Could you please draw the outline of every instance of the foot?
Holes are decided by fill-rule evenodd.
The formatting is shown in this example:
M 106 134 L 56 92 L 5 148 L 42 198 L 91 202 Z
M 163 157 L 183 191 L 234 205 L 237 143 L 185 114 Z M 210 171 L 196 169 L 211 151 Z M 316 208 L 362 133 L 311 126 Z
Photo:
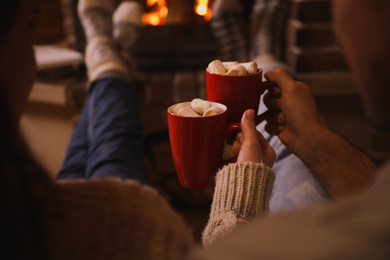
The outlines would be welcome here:
M 117 49 L 114 42 L 112 30 L 113 30 L 112 19 L 113 6 L 111 1 L 103 0 L 79 0 L 78 7 L 78 14 L 86 36 L 87 44 L 85 54 L 85 61 L 87 69 L 89 83 L 105 75 L 116 75 L 128 79 L 129 75 L 126 66 L 123 62 Z
M 97 36 L 112 37 L 112 18 L 113 6 L 112 1 L 102 0 L 79 0 L 78 5 L 78 14 L 86 36 L 87 40 L 91 39 Z
M 114 13 L 113 18 L 113 35 L 118 49 L 125 63 L 128 67 L 130 74 L 136 74 L 136 64 L 135 60 L 132 55 L 142 27 L 141 19 L 142 11 L 141 6 L 137 2 L 123 1 L 118 7 Z
M 251 21 L 253 36 L 251 41 L 249 55 L 251 60 L 257 60 L 259 56 L 266 54 L 275 58 L 278 60 L 282 60 L 282 55 L 286 22 L 288 17 L 289 7 L 289 1 L 283 0 L 256 0 L 253 6 L 251 17 Z
M 247 55 L 246 40 L 243 25 L 243 14 L 242 7 L 238 0 L 216 0 L 212 8 L 213 14 L 211 22 L 211 26 L 214 34 L 220 46 L 219 56 L 218 59 L 225 61 L 237 61 L 242 62 L 247 61 Z
M 127 68 L 123 62 L 121 57 L 116 49 L 115 43 L 112 39 L 104 37 L 93 37 L 88 43 L 86 48 L 85 57 L 85 62 L 88 72 L 88 76 L 89 82 L 93 82 L 95 80 L 104 76 L 111 76 L 113 75 L 125 78 L 129 80 L 129 74 Z

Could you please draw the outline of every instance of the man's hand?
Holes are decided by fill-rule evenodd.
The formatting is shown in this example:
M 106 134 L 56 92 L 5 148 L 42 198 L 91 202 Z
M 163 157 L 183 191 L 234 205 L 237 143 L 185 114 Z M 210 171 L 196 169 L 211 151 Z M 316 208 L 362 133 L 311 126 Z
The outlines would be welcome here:
M 281 141 L 293 152 L 297 149 L 297 145 L 304 140 L 307 140 L 308 136 L 318 133 L 319 129 L 327 128 L 323 122 L 320 116 L 316 106 L 315 100 L 308 86 L 302 82 L 296 81 L 284 70 L 276 70 L 265 73 L 265 76 L 268 80 L 275 83 L 275 86 L 270 88 L 268 93 L 264 97 L 264 102 L 268 109 L 275 113 L 268 119 L 265 127 L 266 131 L 272 135 L 278 135 Z
M 233 144 L 232 150 L 234 154 L 238 156 L 237 162 L 251 162 L 260 163 L 262 162 L 269 167 L 272 167 L 275 161 L 276 157 L 275 151 L 273 149 L 267 142 L 261 134 L 256 130 L 255 119 L 255 111 L 250 109 L 245 112 L 242 117 L 241 122 L 241 127 L 242 133 L 238 134 L 236 140 Z
M 268 109 L 275 113 L 268 119 L 265 128 L 271 135 L 277 135 L 290 151 L 296 155 L 308 166 L 318 179 L 334 198 L 353 194 L 367 189 L 372 183 L 376 169 L 376 165 L 365 155 L 358 150 L 345 140 L 329 129 L 322 120 L 316 106 L 315 100 L 309 88 L 306 84 L 293 80 L 284 70 L 269 71 L 264 75 L 269 81 L 273 82 L 277 86 L 270 88 L 264 98 L 264 102 Z

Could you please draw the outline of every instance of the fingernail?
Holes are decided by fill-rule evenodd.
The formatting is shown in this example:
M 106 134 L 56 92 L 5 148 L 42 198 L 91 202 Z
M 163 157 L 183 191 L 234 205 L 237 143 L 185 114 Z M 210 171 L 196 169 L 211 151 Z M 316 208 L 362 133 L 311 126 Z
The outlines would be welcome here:
M 254 110 L 250 109 L 251 110 L 248 110 L 247 114 L 247 118 L 251 120 L 254 120 Z

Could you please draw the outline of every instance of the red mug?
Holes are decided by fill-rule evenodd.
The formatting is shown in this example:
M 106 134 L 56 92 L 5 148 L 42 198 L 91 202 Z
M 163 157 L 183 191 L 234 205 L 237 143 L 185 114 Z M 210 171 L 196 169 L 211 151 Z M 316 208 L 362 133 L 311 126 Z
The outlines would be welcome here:
M 221 108 L 223 112 L 216 115 L 201 117 L 186 117 L 177 115 L 172 113 L 173 109 L 176 105 L 172 105 L 167 109 L 169 134 L 172 156 L 179 179 L 182 186 L 192 189 L 205 189 L 214 186 L 214 178 L 217 170 L 230 161 L 226 161 L 223 159 L 226 140 L 234 133 L 240 131 L 240 124 L 238 123 L 228 125 L 228 115 L 226 106 L 212 101 L 212 105 Z
M 261 69 L 256 73 L 244 75 L 224 75 L 209 73 L 206 69 L 206 82 L 207 100 L 224 104 L 229 109 L 228 114 L 228 123 L 240 122 L 243 113 L 248 109 L 253 109 L 257 115 L 255 120 L 256 124 L 258 124 L 270 116 L 273 112 L 267 111 L 257 116 L 261 96 L 272 84 L 270 81 L 262 81 L 263 70 Z

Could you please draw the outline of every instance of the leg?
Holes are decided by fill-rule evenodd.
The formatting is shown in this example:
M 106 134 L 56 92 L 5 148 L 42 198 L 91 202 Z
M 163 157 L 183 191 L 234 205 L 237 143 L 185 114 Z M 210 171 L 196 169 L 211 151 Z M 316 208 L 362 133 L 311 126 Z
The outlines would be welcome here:
M 143 183 L 147 183 L 146 173 L 143 164 L 143 139 L 142 128 L 134 95 L 131 87 L 128 82 L 123 79 L 110 77 L 96 80 L 91 87 L 88 105 L 88 118 L 89 122 L 88 129 L 89 144 L 86 174 L 86 178 L 92 178 L 114 176 L 122 178 L 128 178 L 135 179 Z
M 78 10 L 80 19 L 83 25 L 84 30 L 88 43 L 86 49 L 85 62 L 88 68 L 88 78 L 90 82 L 97 78 L 100 74 L 104 73 L 108 70 L 112 73 L 116 73 L 120 75 L 126 75 L 126 70 L 119 60 L 119 56 L 114 49 L 114 41 L 112 37 L 112 20 L 111 16 L 113 9 L 112 3 L 108 1 L 96 0 L 80 0 L 78 3 Z M 68 147 L 65 160 L 57 178 L 62 179 L 85 178 L 87 165 L 89 144 L 87 131 L 88 127 L 88 106 L 85 106 L 79 121 L 74 131 Z
M 117 45 L 121 47 L 120 52 L 130 51 L 131 44 L 136 40 L 131 38 L 133 33 L 125 33 L 128 13 L 140 9 L 126 3 L 122 3 L 115 16 L 114 22 L 121 24 L 120 28 L 115 30 L 118 37 L 114 40 L 112 32 L 112 2 L 103 0 L 80 0 L 78 6 L 79 16 L 84 28 L 88 43 L 86 48 L 85 61 L 88 71 L 88 80 L 93 83 L 89 89 L 89 97 L 81 118 L 72 138 L 63 169 L 60 173 L 59 178 L 92 178 L 114 176 L 122 178 L 130 178 L 135 179 L 145 184 L 147 180 L 143 164 L 143 141 L 141 123 L 138 113 L 134 95 L 128 79 L 131 78 L 127 61 L 128 56 L 124 58 L 120 55 Z
M 142 128 L 132 88 L 127 81 L 118 77 L 105 77 L 95 81 L 90 88 L 90 94 L 88 100 L 73 134 L 68 148 L 66 158 L 62 168 L 57 178 L 62 179 L 86 178 L 109 177 L 115 177 L 135 179 L 144 184 L 148 183 L 143 163 L 143 139 Z
M 78 122 L 74 131 L 67 149 L 66 156 L 65 160 L 59 173 L 56 179 L 70 179 L 85 178 L 85 173 L 88 154 L 88 138 L 87 131 L 88 121 L 87 115 L 88 113 L 86 105 L 83 110 L 80 118 Z

